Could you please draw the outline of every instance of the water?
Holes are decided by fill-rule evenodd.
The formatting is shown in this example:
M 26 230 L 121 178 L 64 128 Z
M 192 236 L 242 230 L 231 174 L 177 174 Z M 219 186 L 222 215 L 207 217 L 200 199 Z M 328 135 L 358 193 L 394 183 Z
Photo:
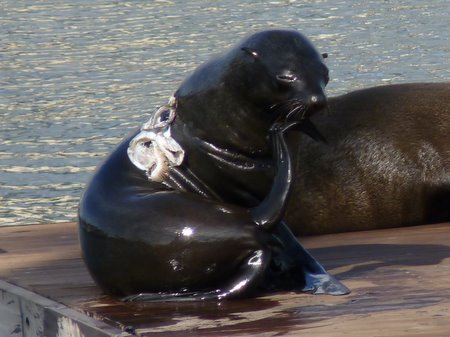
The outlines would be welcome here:
M 123 137 L 146 120 L 146 114 L 165 102 L 194 67 L 254 31 L 275 27 L 298 29 L 310 38 L 321 52 L 328 52 L 331 78 L 327 94 L 332 95 L 363 87 L 389 83 L 450 80 L 450 2 L 443 0 L 424 1 L 416 0 L 383 1 L 369 0 L 356 2 L 348 0 L 286 1 L 166 1 L 2 0 L 0 6 L 0 225 L 41 223 L 74 220 L 79 198 L 94 169 Z

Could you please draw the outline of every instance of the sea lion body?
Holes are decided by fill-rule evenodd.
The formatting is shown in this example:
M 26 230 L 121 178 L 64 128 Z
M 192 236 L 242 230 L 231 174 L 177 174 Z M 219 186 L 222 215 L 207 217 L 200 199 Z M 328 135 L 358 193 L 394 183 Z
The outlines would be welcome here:
M 296 31 L 273 30 L 254 34 L 224 54 L 197 69 L 178 89 L 166 110 L 158 110 L 158 118 L 152 117 L 151 127 L 125 139 L 97 170 L 82 197 L 79 210 L 80 240 L 84 259 L 92 276 L 104 291 L 135 300 L 218 299 L 249 295 L 261 289 L 279 289 L 341 294 L 349 291 L 331 276 L 302 248 L 283 221 L 284 214 L 293 179 L 291 155 L 286 139 L 289 128 L 305 129 L 308 117 L 326 103 L 323 88 L 328 80 L 326 66 L 310 42 Z M 147 151 L 156 155 L 149 160 L 144 157 Z M 172 163 L 182 158 L 181 164 L 168 165 L 173 154 Z
M 355 91 L 341 96 L 329 98 L 328 108 L 316 113 L 311 120 L 326 139 L 327 143 L 316 142 L 300 134 L 294 145 L 297 149 L 296 180 L 293 195 L 288 206 L 287 221 L 295 233 L 305 235 L 423 224 L 450 220 L 450 83 L 415 83 L 383 86 Z

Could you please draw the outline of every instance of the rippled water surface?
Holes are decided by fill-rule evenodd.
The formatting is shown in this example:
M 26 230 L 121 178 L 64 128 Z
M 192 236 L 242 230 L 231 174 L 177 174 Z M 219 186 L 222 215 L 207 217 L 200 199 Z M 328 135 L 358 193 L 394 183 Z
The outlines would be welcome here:
M 2 0 L 0 47 L 0 225 L 23 224 L 75 220 L 78 198 L 94 169 L 124 136 L 146 119 L 146 114 L 165 102 L 181 81 L 197 65 L 236 42 L 248 33 L 273 27 L 285 27 L 298 29 L 311 38 L 321 52 L 328 52 L 332 79 L 327 92 L 334 95 L 358 88 L 387 83 L 450 80 L 450 4 L 449 0 L 347 1 L 332 0 L 302 1 L 90 1 L 74 0 L 68 1 Z

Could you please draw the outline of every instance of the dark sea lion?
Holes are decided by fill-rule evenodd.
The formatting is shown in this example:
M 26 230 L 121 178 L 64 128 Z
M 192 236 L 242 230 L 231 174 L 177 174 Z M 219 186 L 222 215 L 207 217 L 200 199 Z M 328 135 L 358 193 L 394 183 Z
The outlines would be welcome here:
M 311 141 L 309 137 L 299 136 L 294 145 L 298 149 L 295 187 L 287 213 L 287 221 L 296 234 L 317 234 L 443 222 L 450 220 L 450 83 L 417 83 L 383 86 L 360 90 L 329 99 L 328 108 L 316 113 L 311 120 L 326 139 L 327 143 Z
M 328 71 L 320 55 L 306 38 L 296 31 L 272 30 L 254 34 L 224 54 L 201 66 L 183 82 L 168 105 L 158 110 L 139 132 L 124 140 L 97 170 L 82 197 L 79 210 L 80 240 L 84 259 L 92 276 L 104 291 L 135 300 L 221 299 L 249 295 L 262 290 L 292 290 L 336 294 L 348 293 L 348 289 L 328 274 L 318 262 L 300 245 L 283 220 L 294 176 L 291 154 L 286 141 L 287 135 L 300 130 L 320 140 L 320 135 L 309 122 L 309 116 L 325 105 L 324 87 L 328 80 Z

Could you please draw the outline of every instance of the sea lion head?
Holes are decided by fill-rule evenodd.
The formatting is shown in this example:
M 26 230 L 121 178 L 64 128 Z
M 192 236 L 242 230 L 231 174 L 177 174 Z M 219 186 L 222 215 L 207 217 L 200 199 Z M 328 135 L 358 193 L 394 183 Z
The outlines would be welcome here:
M 241 42 L 241 50 L 246 53 L 247 62 L 251 64 L 246 67 L 247 75 L 252 83 L 248 87 L 250 96 L 259 98 L 261 104 L 271 108 L 272 112 L 280 112 L 280 109 L 273 108 L 287 107 L 296 108 L 297 116 L 305 118 L 317 109 L 322 108 L 327 104 L 324 89 L 329 80 L 328 69 L 323 61 L 323 55 L 319 54 L 310 41 L 297 31 L 289 30 L 270 30 L 254 34 Z
M 294 30 L 266 30 L 254 34 L 244 39 L 225 53 L 200 66 L 181 85 L 175 94 L 179 119 L 195 136 L 214 143 L 252 153 L 261 149 L 267 150 L 267 131 L 275 121 L 287 121 L 307 119 L 310 115 L 326 105 L 325 87 L 328 82 L 328 69 L 323 61 L 323 57 L 306 37 Z

